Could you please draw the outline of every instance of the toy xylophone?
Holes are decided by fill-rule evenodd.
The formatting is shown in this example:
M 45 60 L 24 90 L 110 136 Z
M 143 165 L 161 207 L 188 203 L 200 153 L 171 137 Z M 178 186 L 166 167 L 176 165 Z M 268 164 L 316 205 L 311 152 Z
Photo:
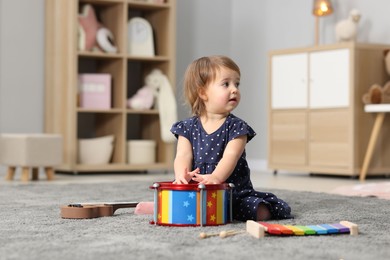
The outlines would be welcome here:
M 295 236 L 314 235 L 337 234 L 343 234 L 358 235 L 358 226 L 352 222 L 346 221 L 341 221 L 340 223 L 326 224 L 304 226 L 300 225 L 288 225 L 274 224 L 266 222 L 257 222 L 250 220 L 246 221 L 246 231 L 248 233 L 253 236 L 257 238 L 261 238 L 265 236 L 265 232 L 271 235 L 286 236 Z M 198 236 L 202 239 L 211 237 L 216 236 L 223 238 L 231 236 L 245 232 L 244 230 L 230 230 L 228 231 L 222 231 L 218 233 L 205 233 L 203 232 Z
M 258 238 L 264 237 L 265 233 L 272 235 L 294 235 L 298 236 L 311 235 L 341 234 L 358 235 L 358 226 L 352 222 L 346 221 L 342 221 L 339 223 L 328 224 L 310 225 L 306 226 L 300 225 L 288 225 L 274 224 L 266 222 L 247 221 L 246 229 L 248 233 Z

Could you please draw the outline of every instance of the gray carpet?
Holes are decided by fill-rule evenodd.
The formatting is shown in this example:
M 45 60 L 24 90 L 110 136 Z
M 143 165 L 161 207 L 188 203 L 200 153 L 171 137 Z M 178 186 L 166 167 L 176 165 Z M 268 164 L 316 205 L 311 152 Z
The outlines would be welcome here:
M 347 220 L 358 223 L 360 231 L 359 236 L 353 237 L 348 235 L 296 236 L 287 237 L 267 236 L 263 239 L 258 240 L 245 233 L 223 239 L 216 237 L 202 240 L 198 238 L 200 232 L 216 232 L 233 229 L 239 230 L 245 228 L 244 222 L 215 227 L 166 227 L 149 225 L 150 216 L 132 214 L 134 209 L 120 209 L 111 217 L 81 220 L 60 219 L 60 205 L 74 202 L 120 200 L 153 201 L 153 192 L 147 188 L 153 183 L 137 182 L 125 183 L 64 185 L 44 182 L 24 184 L 10 183 L 0 186 L 0 259 L 181 259 L 353 259 L 390 259 L 390 222 L 390 201 L 373 198 L 346 197 L 326 194 L 305 192 L 295 192 L 283 190 L 272 190 L 276 195 L 290 203 L 295 216 L 294 220 L 272 221 L 284 224 L 302 225 L 332 223 Z

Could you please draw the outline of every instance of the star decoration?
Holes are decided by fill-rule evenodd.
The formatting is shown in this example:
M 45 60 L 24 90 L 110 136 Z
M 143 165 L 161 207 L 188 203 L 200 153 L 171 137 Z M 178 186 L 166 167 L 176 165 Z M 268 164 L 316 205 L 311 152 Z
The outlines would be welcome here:
M 93 47 L 96 46 L 96 35 L 99 28 L 101 26 L 98 21 L 93 7 L 89 4 L 83 6 L 82 10 L 82 14 L 79 14 L 78 19 L 81 31 L 80 40 L 79 46 L 81 50 L 92 50 Z

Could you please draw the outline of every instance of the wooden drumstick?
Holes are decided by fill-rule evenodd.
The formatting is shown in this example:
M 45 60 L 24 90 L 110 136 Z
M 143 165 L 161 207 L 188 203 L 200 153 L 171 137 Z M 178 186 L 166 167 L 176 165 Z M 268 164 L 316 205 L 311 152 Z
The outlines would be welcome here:
M 235 230 L 227 230 L 229 231 L 224 231 L 220 232 L 220 233 L 208 233 L 210 234 L 202 232 L 201 232 L 199 236 L 201 239 L 217 236 L 221 236 L 221 234 L 223 232 L 227 233 L 233 232 Z
M 221 238 L 225 238 L 229 236 L 231 236 L 242 233 L 247 232 L 242 230 L 233 231 L 235 230 L 231 230 L 229 231 L 221 231 L 219 235 Z
M 208 234 L 203 232 L 201 232 L 199 236 L 201 239 L 207 238 L 215 236 L 219 236 L 219 233 L 212 233 Z

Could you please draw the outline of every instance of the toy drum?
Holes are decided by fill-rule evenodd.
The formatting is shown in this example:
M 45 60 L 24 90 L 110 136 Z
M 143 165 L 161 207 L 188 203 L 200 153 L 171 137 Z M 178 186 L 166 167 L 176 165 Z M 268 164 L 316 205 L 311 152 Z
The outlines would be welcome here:
M 226 224 L 232 220 L 232 194 L 233 184 L 214 184 L 208 185 L 195 183 L 185 184 L 174 184 L 170 182 L 159 182 L 154 184 L 149 188 L 154 189 L 154 218 L 153 223 L 158 225 L 179 226 L 201 226 L 205 225 L 209 226 Z

